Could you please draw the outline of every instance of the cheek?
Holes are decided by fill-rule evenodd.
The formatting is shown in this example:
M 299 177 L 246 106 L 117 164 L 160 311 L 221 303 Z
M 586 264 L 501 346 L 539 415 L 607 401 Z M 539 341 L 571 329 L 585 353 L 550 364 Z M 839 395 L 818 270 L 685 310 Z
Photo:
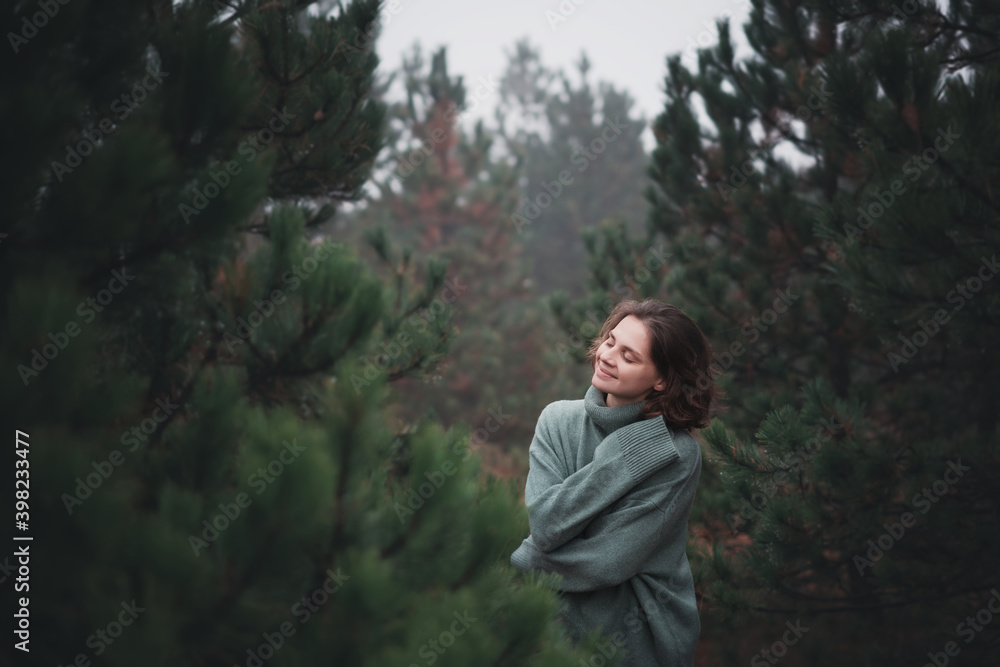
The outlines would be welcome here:
M 648 365 L 637 366 L 639 365 L 633 365 L 629 370 L 629 377 L 644 383 L 648 380 L 652 381 L 653 373 Z

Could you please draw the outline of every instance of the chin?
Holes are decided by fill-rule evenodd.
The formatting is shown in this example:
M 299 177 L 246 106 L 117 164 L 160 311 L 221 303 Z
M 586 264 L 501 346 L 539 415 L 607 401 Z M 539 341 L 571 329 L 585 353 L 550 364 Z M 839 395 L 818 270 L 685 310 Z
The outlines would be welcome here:
M 592 377 L 592 383 L 594 387 L 606 393 L 609 391 L 609 385 L 610 383 L 608 378 L 605 378 L 599 375 L 598 371 L 595 370 L 594 374 Z

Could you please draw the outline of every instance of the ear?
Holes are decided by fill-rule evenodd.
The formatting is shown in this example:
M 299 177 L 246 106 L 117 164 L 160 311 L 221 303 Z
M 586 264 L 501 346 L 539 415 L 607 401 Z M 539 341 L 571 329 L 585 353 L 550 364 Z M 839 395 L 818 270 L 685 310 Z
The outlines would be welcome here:
M 653 386 L 653 389 L 657 391 L 663 391 L 666 386 L 666 382 L 661 378 L 663 377 L 658 376 L 659 379 L 657 381 Z

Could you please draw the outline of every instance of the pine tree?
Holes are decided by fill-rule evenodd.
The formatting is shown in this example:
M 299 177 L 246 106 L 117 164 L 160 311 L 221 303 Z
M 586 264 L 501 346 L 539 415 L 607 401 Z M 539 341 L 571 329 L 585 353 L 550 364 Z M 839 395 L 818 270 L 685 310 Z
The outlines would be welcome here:
M 0 237 L 0 289 L 7 332 L 0 347 L 8 373 L 0 385 L 10 434 L 17 428 L 16 471 L 27 471 L 19 535 L 34 538 L 14 545 L 30 552 L 28 627 L 18 664 L 192 665 L 423 664 L 574 665 L 595 650 L 595 642 L 571 650 L 555 622 L 556 598 L 536 582 L 517 583 L 506 558 L 529 524 L 512 487 L 480 477 L 464 424 L 447 430 L 430 421 L 401 425 L 390 419 L 383 374 L 355 386 L 370 348 L 393 344 L 392 331 L 380 326 L 393 315 L 383 285 L 347 243 L 310 242 L 311 232 L 360 194 L 383 143 L 384 105 L 369 96 L 377 63 L 372 44 L 385 11 L 377 2 L 361 0 L 318 15 L 305 3 L 70 3 L 15 46 L 15 67 L 3 68 L 2 136 L 20 162 L 6 161 L 0 188 L 7 210 Z M 444 274 L 432 268 L 427 287 L 439 287 Z
M 547 353 L 546 331 L 554 327 L 549 312 L 530 284 L 522 258 L 524 249 L 506 218 L 518 202 L 517 172 L 508 160 L 494 155 L 495 132 L 481 120 L 468 132 L 461 121 L 472 108 L 487 103 L 494 92 L 482 84 L 465 85 L 461 76 L 449 75 L 446 49 L 436 50 L 427 62 L 418 42 L 397 71 L 403 81 L 406 100 L 389 104 L 389 145 L 376 169 L 376 192 L 338 225 L 337 238 L 358 238 L 367 235 L 388 287 L 396 291 L 395 283 L 425 257 L 448 264 L 449 287 L 421 306 L 426 316 L 403 328 L 421 330 L 424 320 L 443 320 L 445 304 L 458 333 L 449 338 L 448 356 L 420 361 L 424 377 L 403 377 L 399 368 L 415 363 L 405 352 L 386 370 L 401 398 L 399 416 L 409 421 L 428 411 L 449 425 L 459 419 L 473 425 L 474 443 L 483 456 L 502 456 L 493 446 L 504 448 L 512 442 L 529 443 L 540 407 L 571 392 L 559 362 Z M 398 302 L 406 305 L 399 319 L 412 317 L 417 305 L 404 292 Z M 510 463 L 497 463 L 509 473 Z M 381 86 L 388 91 L 391 80 Z
M 601 80 L 594 89 L 588 76 L 591 64 L 584 52 L 575 66 L 580 81 L 574 81 L 561 70 L 552 72 L 542 63 L 539 51 L 522 39 L 508 56 L 508 67 L 501 81 L 497 116 L 506 151 L 517 158 L 523 172 L 520 203 L 509 215 L 509 226 L 523 239 L 540 292 L 549 293 L 557 288 L 574 297 L 584 296 L 587 259 L 581 231 L 613 216 L 629 221 L 642 220 L 648 207 L 642 196 L 647 157 L 640 138 L 647 121 L 635 113 L 630 95 Z
M 999 643 L 997 629 L 974 619 L 997 589 L 996 493 L 998 389 L 996 383 L 997 295 L 988 282 L 1000 228 L 991 193 L 997 182 L 996 118 L 998 21 L 995 3 L 895 4 L 872 2 L 756 2 L 745 30 L 755 55 L 737 63 L 726 22 L 720 24 L 718 45 L 700 51 L 697 71 L 688 71 L 676 56 L 668 59 L 665 110 L 656 120 L 648 239 L 665 241 L 671 262 L 658 292 L 691 315 L 712 341 L 729 406 L 702 434 L 711 458 L 704 467 L 691 552 L 703 606 L 703 655 L 716 662 L 766 664 L 945 664 L 960 651 L 960 664 L 992 665 Z M 607 253 L 625 258 L 620 244 Z

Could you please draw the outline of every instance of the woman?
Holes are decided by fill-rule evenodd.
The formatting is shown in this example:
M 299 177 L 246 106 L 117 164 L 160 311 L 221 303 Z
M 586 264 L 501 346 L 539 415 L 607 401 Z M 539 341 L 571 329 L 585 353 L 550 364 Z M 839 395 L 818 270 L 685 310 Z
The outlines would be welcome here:
M 587 353 L 595 373 L 584 399 L 555 401 L 542 410 L 529 451 L 529 470 L 525 493 L 531 534 L 511 556 L 512 564 L 525 572 L 535 570 L 561 574 L 562 620 L 574 641 L 598 628 L 612 640 L 601 648 L 605 658 L 624 652 L 623 666 L 692 666 L 700 625 L 691 572 L 686 553 L 688 518 L 701 467 L 700 449 L 689 430 L 708 426 L 708 412 L 719 394 L 711 373 L 711 346 L 695 323 L 678 308 L 650 298 L 642 302 L 627 300 L 616 305 Z

